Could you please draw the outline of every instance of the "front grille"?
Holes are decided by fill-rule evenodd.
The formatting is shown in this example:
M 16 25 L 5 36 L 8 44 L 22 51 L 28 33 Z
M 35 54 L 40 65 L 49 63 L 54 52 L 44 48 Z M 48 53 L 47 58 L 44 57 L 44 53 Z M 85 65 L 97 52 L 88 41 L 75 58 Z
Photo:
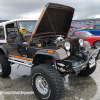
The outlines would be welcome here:
M 72 38 L 74 39 L 70 39 L 70 42 L 69 40 L 71 47 L 70 52 L 71 56 L 74 56 L 75 54 L 75 52 L 79 51 L 79 39 L 77 38 Z

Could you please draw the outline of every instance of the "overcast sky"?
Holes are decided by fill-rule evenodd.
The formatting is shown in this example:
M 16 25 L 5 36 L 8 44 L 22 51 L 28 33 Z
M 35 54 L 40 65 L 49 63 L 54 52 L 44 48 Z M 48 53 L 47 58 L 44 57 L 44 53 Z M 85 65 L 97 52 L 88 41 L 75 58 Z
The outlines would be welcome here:
M 73 7 L 74 9 L 75 7 L 74 18 L 72 19 L 79 19 L 94 18 L 100 18 L 100 0 L 0 0 L 0 19 L 9 19 L 24 18 L 29 18 L 38 19 L 38 18 L 42 11 L 45 5 L 49 2 L 58 3 Z

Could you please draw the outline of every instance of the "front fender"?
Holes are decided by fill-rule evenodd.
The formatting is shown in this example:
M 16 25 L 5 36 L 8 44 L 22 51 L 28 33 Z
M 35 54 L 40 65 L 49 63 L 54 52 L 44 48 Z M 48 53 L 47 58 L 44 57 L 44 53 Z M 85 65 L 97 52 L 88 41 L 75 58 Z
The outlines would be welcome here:
M 48 56 L 54 58 L 56 60 L 62 60 L 68 57 L 65 50 L 62 48 L 55 50 L 51 50 L 55 52 L 51 53 L 46 52 L 49 50 L 45 49 L 47 50 L 43 49 L 45 50 L 40 50 L 36 52 L 35 56 L 33 58 L 33 63 L 35 63 L 35 58 L 36 60 L 37 55 L 39 55 L 37 59 L 44 59 L 41 57 L 46 56 Z

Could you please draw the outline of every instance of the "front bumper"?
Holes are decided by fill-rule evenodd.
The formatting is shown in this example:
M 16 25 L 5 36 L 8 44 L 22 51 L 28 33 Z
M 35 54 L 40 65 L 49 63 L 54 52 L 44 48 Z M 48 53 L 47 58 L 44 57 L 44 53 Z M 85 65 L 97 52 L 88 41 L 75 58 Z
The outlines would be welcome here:
M 85 62 L 84 60 L 77 61 L 77 60 L 64 60 L 61 63 L 63 63 L 65 66 L 64 67 L 65 70 L 68 71 L 68 70 L 73 70 L 77 74 L 77 73 L 87 67 L 88 64 L 89 64 L 89 62 L 91 59 L 94 59 L 97 60 L 100 59 L 100 48 L 99 48 L 93 51 L 90 55 Z M 94 55 L 97 52 L 99 53 L 95 57 Z M 98 51 L 99 51 L 99 52 Z
M 100 48 L 97 49 L 93 51 L 92 54 L 88 57 L 87 61 L 84 62 L 85 62 L 79 65 L 79 66 L 75 66 L 75 67 L 73 67 L 73 70 L 76 72 L 81 70 L 88 65 L 87 64 L 89 63 L 90 59 L 92 59 L 95 58 L 95 60 L 97 60 L 100 59 Z M 95 57 L 94 54 L 97 52 L 99 53 Z M 98 51 L 99 51 L 99 52 Z

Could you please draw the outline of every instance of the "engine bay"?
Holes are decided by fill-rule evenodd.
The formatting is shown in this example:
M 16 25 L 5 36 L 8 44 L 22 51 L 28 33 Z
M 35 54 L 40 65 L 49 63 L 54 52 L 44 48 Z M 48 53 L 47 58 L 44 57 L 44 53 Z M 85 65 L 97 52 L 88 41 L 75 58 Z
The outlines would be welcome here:
M 40 47 L 44 47 L 42 48 L 46 47 L 55 46 L 59 46 L 58 43 L 64 41 L 64 38 L 61 36 L 57 36 L 55 37 L 44 37 L 46 38 L 42 37 L 37 39 L 38 38 L 33 38 L 31 45 L 31 46 Z

